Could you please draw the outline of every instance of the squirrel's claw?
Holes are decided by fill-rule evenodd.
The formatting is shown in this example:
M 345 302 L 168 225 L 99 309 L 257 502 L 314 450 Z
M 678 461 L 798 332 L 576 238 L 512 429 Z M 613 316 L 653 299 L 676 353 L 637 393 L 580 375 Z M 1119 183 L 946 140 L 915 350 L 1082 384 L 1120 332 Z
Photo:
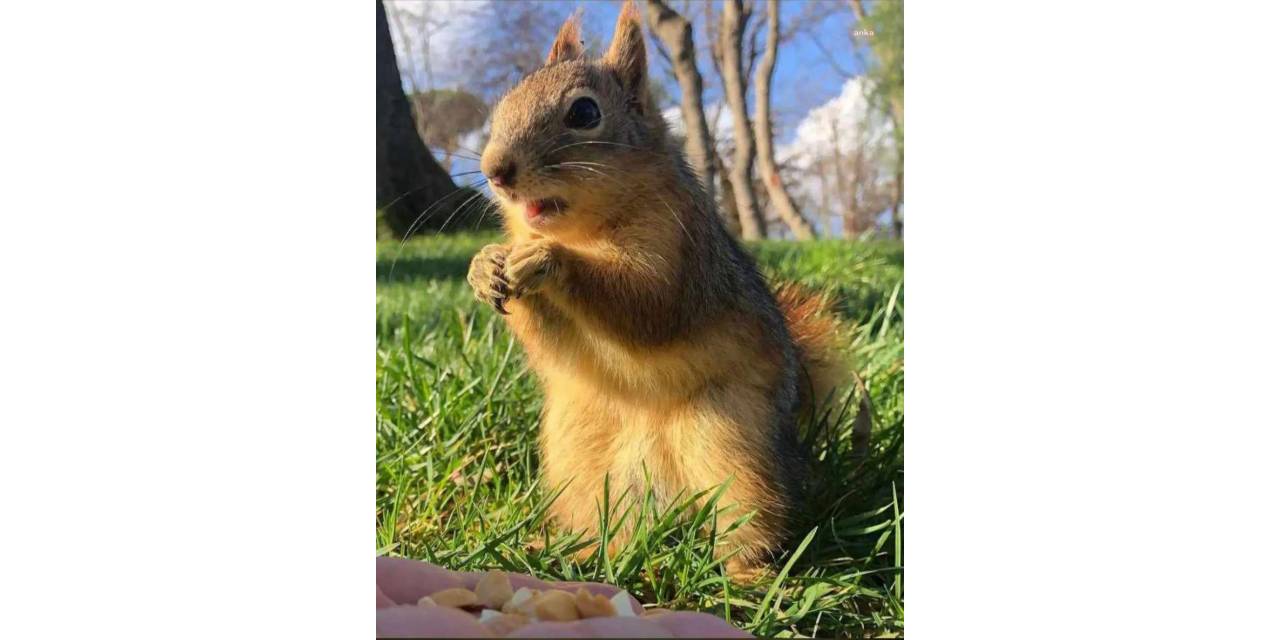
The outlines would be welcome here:
M 490 284 L 490 300 L 491 304 L 497 312 L 503 315 L 508 315 L 509 313 L 505 308 L 505 304 L 510 295 L 509 287 L 504 277 L 499 272 L 495 272 L 492 280 Z
M 473 258 L 467 279 L 473 289 L 476 299 L 480 302 L 491 306 L 501 315 L 508 315 L 505 305 L 509 297 L 509 284 L 504 276 L 506 248 L 497 244 L 486 246 Z
M 512 291 L 512 298 L 519 299 L 525 295 L 537 292 L 553 274 L 556 266 L 555 245 L 545 240 L 515 246 L 505 258 L 503 274 Z
M 502 255 L 498 254 L 493 257 L 492 262 L 495 268 L 493 272 L 490 284 L 492 294 L 491 303 L 494 309 L 501 315 L 509 315 L 509 313 L 505 308 L 505 304 L 509 295 L 509 286 L 503 274 L 505 266 L 505 261 Z

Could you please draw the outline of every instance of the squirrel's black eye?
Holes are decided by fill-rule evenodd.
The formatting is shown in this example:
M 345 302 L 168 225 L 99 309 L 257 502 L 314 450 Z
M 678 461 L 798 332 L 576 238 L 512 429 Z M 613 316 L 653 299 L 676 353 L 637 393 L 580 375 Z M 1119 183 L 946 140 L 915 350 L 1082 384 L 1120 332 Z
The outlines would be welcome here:
M 588 97 L 580 97 L 573 102 L 565 118 L 565 123 L 567 127 L 575 129 L 591 129 L 597 126 L 601 120 L 601 112 L 596 102 Z

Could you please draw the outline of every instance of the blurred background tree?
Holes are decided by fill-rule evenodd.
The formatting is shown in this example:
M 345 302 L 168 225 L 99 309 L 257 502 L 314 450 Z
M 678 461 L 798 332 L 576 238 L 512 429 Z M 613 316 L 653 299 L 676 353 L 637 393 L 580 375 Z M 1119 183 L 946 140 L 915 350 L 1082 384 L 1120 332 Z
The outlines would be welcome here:
M 377 167 L 376 174 L 379 235 L 405 237 L 413 233 L 415 220 L 436 203 L 453 201 L 461 194 L 448 174 L 428 151 L 419 136 L 408 101 L 402 90 L 401 77 L 393 47 L 384 5 L 380 0 L 377 4 Z
M 480 151 L 462 146 L 463 138 L 481 129 L 488 118 L 488 106 L 480 97 L 462 90 L 450 89 L 432 89 L 412 96 L 418 133 L 429 147 L 443 155 L 441 162 L 446 170 L 450 170 L 455 156 L 459 151 L 478 157 Z
M 849 0 L 858 21 L 860 31 L 869 31 L 873 33 L 871 49 L 875 58 L 866 74 L 871 81 L 872 94 L 879 109 L 892 119 L 895 145 L 895 158 L 896 162 L 891 217 L 897 237 L 902 237 L 903 233 L 904 129 L 904 24 L 903 3 L 899 0 L 875 2 L 869 13 L 864 0 Z

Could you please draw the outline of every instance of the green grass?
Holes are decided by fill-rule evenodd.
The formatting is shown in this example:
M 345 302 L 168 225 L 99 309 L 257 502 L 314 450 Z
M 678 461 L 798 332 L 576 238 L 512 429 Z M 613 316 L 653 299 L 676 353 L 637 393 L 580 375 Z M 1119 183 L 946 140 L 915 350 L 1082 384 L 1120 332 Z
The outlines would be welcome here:
M 470 258 L 492 236 L 456 235 L 378 244 L 377 345 L 377 553 L 427 560 L 455 570 L 498 569 L 528 573 L 547 580 L 600 580 L 624 587 L 647 603 L 669 608 L 699 610 L 722 616 L 756 635 L 841 637 L 896 636 L 903 633 L 902 529 L 903 443 L 903 327 L 902 252 L 901 243 L 824 241 L 805 244 L 769 241 L 751 247 L 766 274 L 832 290 L 840 313 L 854 329 L 847 345 L 869 389 L 875 412 L 870 454 L 861 459 L 851 452 L 850 437 L 856 405 L 848 388 L 818 419 L 828 426 L 815 444 L 815 489 L 793 539 L 761 584 L 741 587 L 725 580 L 708 525 L 718 517 L 712 500 L 702 509 L 661 508 L 650 501 L 611 501 L 601 515 L 610 529 L 623 518 L 636 518 L 641 529 L 614 559 L 597 555 L 582 563 L 567 560 L 568 554 L 591 543 L 558 534 L 546 521 L 545 508 L 555 489 L 538 486 L 536 433 L 542 397 L 520 349 L 497 315 L 474 301 L 464 279 Z

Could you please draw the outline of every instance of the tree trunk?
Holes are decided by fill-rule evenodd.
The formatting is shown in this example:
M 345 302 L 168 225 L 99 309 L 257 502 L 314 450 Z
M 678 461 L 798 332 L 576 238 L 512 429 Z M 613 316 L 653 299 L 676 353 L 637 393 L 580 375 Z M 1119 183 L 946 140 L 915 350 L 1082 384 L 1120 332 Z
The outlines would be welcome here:
M 741 238 L 742 234 L 741 222 L 736 204 L 733 187 L 727 170 L 720 155 L 713 146 L 711 150 L 712 157 L 720 184 L 720 192 L 719 205 L 723 213 L 722 218 L 727 228 L 734 237 Z
M 835 198 L 841 218 L 841 234 L 843 238 L 850 239 L 855 238 L 859 232 L 857 218 L 858 214 L 854 194 L 857 188 L 853 187 L 854 179 L 846 179 L 843 173 L 844 160 L 840 146 L 839 131 L 834 117 L 830 122 L 833 145 L 833 160 L 834 178 L 836 191 Z
M 722 77 L 726 98 L 734 118 L 735 145 L 734 162 L 729 174 L 741 223 L 743 239 L 754 240 L 764 238 L 764 222 L 751 182 L 755 151 L 751 127 L 746 106 L 745 84 L 743 79 L 742 44 L 744 26 L 742 0 L 725 0 L 721 31 Z
M 703 107 L 702 97 L 703 81 L 696 63 L 696 55 L 690 23 L 660 0 L 647 0 L 649 28 L 657 35 L 669 52 L 673 69 L 681 90 L 681 111 L 686 133 L 685 147 L 690 163 L 701 179 L 703 187 L 708 196 L 714 197 L 716 167 L 712 157 L 711 138 Z
M 377 4 L 377 38 L 376 45 L 377 67 L 377 207 L 390 230 L 397 237 L 406 237 L 424 228 L 441 229 L 443 224 L 474 192 L 458 189 L 446 171 L 440 167 L 423 143 L 418 133 L 409 103 L 404 94 L 384 6 L 381 0 Z M 417 228 L 412 227 L 421 215 L 422 219 Z
M 889 115 L 895 131 L 897 169 L 894 186 L 895 199 L 892 205 L 892 221 L 897 239 L 903 238 L 902 208 L 904 195 L 904 151 L 903 146 L 904 136 L 903 132 L 904 118 L 904 96 L 896 91 L 886 90 L 889 104 Z M 884 47 L 881 40 L 872 39 L 872 49 L 877 58 L 882 64 L 892 56 L 894 52 Z M 864 25 L 868 22 L 868 15 L 861 0 L 849 0 L 859 24 Z
M 777 56 L 779 29 L 779 13 L 778 0 L 767 0 L 768 26 L 765 48 L 755 75 L 756 109 L 754 125 L 762 178 L 772 205 L 798 240 L 809 240 L 815 237 L 814 227 L 803 216 L 783 184 L 775 163 L 770 114 L 771 85 Z

